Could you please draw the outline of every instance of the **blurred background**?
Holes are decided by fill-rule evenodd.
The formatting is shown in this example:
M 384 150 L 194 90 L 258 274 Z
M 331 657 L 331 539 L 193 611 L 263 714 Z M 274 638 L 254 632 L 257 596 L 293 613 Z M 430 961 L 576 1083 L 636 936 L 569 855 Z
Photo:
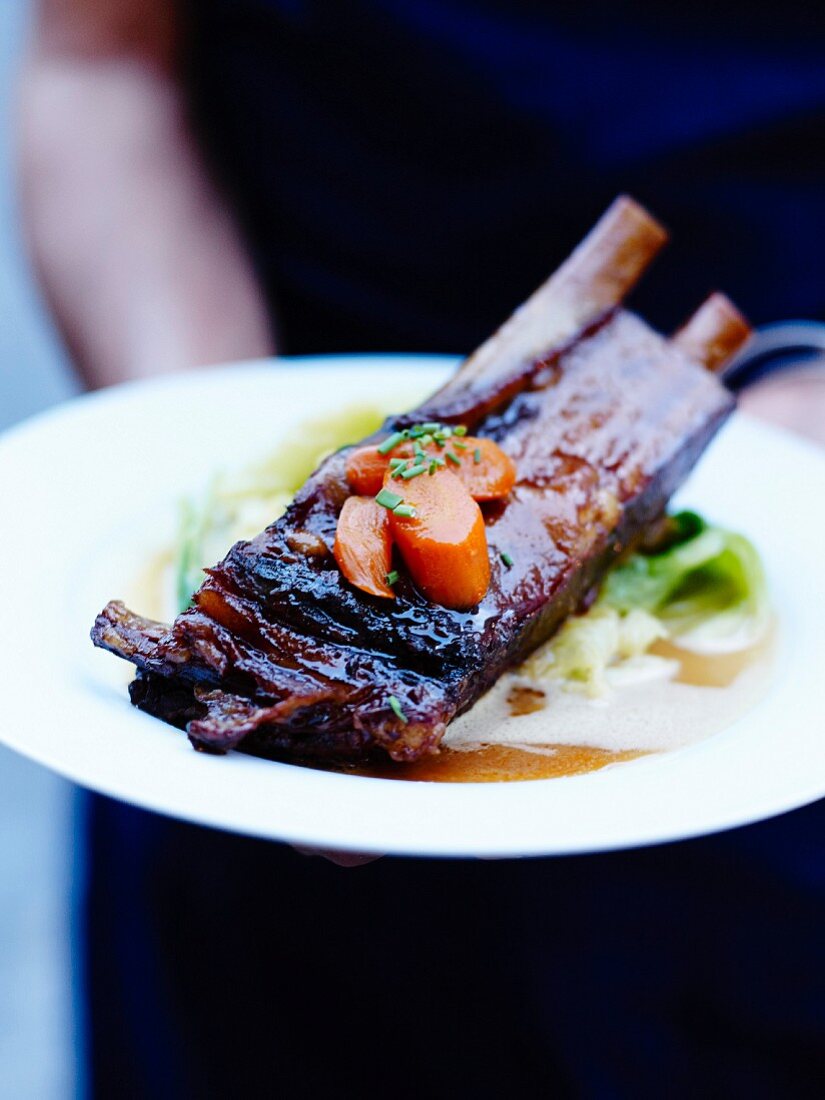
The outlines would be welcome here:
M 787 34 L 775 32 L 772 6 L 730 3 L 683 8 L 663 30 L 661 53 L 642 5 L 595 4 L 593 19 L 575 4 L 517 5 L 525 24 L 548 13 L 561 22 L 553 58 L 523 30 L 507 41 L 482 14 L 497 4 L 361 4 L 355 42 L 348 39 L 349 7 L 287 0 L 242 4 L 203 0 L 187 78 L 201 107 L 204 150 L 223 159 L 223 182 L 238 204 L 280 343 L 288 351 L 401 350 L 462 351 L 474 345 L 561 259 L 618 190 L 629 189 L 672 225 L 675 243 L 636 303 L 665 329 L 674 325 L 716 284 L 724 286 L 760 324 L 795 316 L 822 318 L 821 241 L 810 228 L 822 224 L 821 115 L 825 70 L 817 66 L 814 7 L 797 4 Z M 78 1039 L 83 1032 L 72 968 L 72 891 L 84 876 L 71 786 L 0 748 L 0 1096 L 49 1100 L 82 1090 Z M 114 363 L 101 332 L 99 301 L 84 283 L 72 303 L 88 322 L 87 377 L 100 384 L 135 374 L 266 353 L 271 347 L 268 322 L 226 224 L 203 217 L 201 201 L 215 198 L 207 187 L 195 187 L 196 210 L 215 235 L 206 253 L 191 248 L 173 206 L 170 237 L 181 237 L 184 267 L 150 274 L 134 296 L 127 278 L 125 298 L 147 308 L 129 334 L 146 332 L 171 298 L 196 285 L 203 293 L 169 323 L 170 346 L 144 339 L 137 359 Z M 0 430 L 78 392 L 80 387 L 37 291 L 24 253 L 13 176 L 14 81 L 31 8 L 30 0 L 0 0 Z M 817 368 L 801 388 L 778 377 L 744 400 L 757 410 L 822 439 L 823 373 Z M 90 249 L 92 275 L 121 274 L 145 228 L 132 193 L 113 249 Z M 192 842 L 232 868 L 236 849 L 215 833 Z M 373 110 L 389 86 L 402 91 L 391 126 Z M 56 132 L 74 142 L 71 112 L 58 98 Z M 255 856 L 272 882 L 268 860 L 293 856 L 263 845 Z M 548 67 L 554 67 L 557 102 L 541 101 Z M 165 846 L 169 825 L 152 819 L 137 830 L 155 830 Z M 292 872 L 313 882 L 330 871 L 300 866 Z M 561 218 L 547 201 L 548 179 L 557 187 Z M 146 101 L 148 115 L 164 116 L 164 98 Z M 129 810 L 108 808 L 105 828 L 120 814 L 130 829 Z M 656 54 L 647 69 L 637 62 L 636 47 Z M 779 339 L 804 344 L 811 336 L 796 329 Z M 277 155 L 291 147 L 294 181 Z M 371 871 L 393 887 L 391 864 Z M 596 57 L 602 80 L 582 79 Z M 330 97 L 330 72 L 346 76 Z M 277 36 L 262 12 L 279 13 Z M 203 273 L 218 272 L 215 285 L 201 286 Z M 564 167 L 568 154 L 585 183 Z M 137 897 L 149 897 L 146 883 L 136 882 Z M 455 91 L 470 87 L 469 107 Z M 140 255 L 129 275 L 140 279 Z
M 0 1095 L 48 1100 L 73 1094 L 75 1080 L 70 943 L 70 899 L 72 848 L 71 785 L 0 746 Z M 21 245 L 12 176 L 12 120 L 13 84 L 28 12 L 26 0 L 4 0 L 0 5 L 0 180 L 0 430 L 74 393 L 76 385 L 34 288 Z

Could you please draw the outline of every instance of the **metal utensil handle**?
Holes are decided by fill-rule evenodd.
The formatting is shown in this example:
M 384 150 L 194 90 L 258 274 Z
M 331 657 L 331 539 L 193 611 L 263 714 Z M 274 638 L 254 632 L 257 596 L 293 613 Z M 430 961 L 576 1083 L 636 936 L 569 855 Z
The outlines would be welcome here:
M 723 375 L 726 383 L 733 391 L 738 391 L 777 371 L 797 366 L 813 364 L 825 368 L 825 323 L 810 321 L 788 321 L 765 326 L 756 330 L 752 338 L 724 370 Z

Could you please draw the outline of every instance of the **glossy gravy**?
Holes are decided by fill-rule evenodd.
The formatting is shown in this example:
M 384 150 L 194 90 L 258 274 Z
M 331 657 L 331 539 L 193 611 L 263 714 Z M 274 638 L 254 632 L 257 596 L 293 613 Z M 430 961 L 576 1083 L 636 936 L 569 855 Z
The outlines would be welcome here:
M 636 758 L 646 753 L 636 751 L 618 752 L 586 747 L 561 745 L 529 750 L 506 745 L 488 745 L 469 750 L 448 749 L 410 764 L 396 764 L 391 761 L 378 765 L 345 769 L 353 774 L 393 780 L 446 782 L 450 783 L 518 781 L 553 778 L 575 775 L 597 770 L 611 764 Z
M 618 707 L 626 711 L 626 697 L 596 703 L 549 685 L 544 689 L 510 674 L 474 707 L 488 711 L 481 723 L 494 737 L 496 716 L 510 739 L 507 743 L 471 744 L 458 739 L 439 753 L 411 764 L 384 763 L 351 769 L 351 773 L 393 780 L 450 782 L 486 782 L 532 780 L 578 775 L 677 746 L 654 742 L 664 703 L 678 728 L 680 715 L 689 733 L 680 743 L 697 740 L 727 726 L 758 700 L 768 684 L 775 640 L 773 631 L 752 648 L 712 655 L 683 650 L 669 642 L 658 642 L 651 652 L 680 663 L 673 680 L 635 688 L 638 704 L 633 716 L 638 728 L 649 725 L 639 742 L 646 747 L 613 747 L 555 742 L 537 743 L 532 732 L 529 744 L 517 744 L 520 722 L 532 716 L 531 721 L 549 723 L 556 705 L 578 718 L 581 727 L 576 736 L 588 737 L 588 724 L 595 738 L 615 721 Z
M 711 655 L 682 650 L 667 641 L 656 642 L 650 652 L 680 663 L 673 680 L 637 687 L 632 702 L 624 688 L 612 700 L 595 702 L 552 685 L 523 681 L 516 672 L 507 675 L 465 715 L 450 725 L 442 752 L 409 764 L 384 762 L 362 766 L 341 766 L 329 770 L 376 778 L 418 782 L 505 782 L 576 776 L 698 740 L 727 726 L 760 699 L 769 684 L 776 638 L 772 629 L 759 644 L 748 649 Z M 152 560 L 135 583 L 131 602 L 144 614 L 163 620 L 174 603 L 170 553 Z M 665 713 L 672 728 L 664 738 L 658 728 Z

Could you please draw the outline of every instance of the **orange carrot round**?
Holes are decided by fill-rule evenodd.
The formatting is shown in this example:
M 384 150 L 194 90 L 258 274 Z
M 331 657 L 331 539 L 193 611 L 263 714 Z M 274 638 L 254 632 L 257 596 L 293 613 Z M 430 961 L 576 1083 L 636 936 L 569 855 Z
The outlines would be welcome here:
M 347 458 L 346 475 L 349 485 L 353 492 L 363 496 L 376 496 L 383 484 L 384 476 L 387 470 L 390 456 L 381 454 L 375 446 L 364 446 L 351 451 Z
M 387 576 L 391 568 L 392 546 L 388 512 L 371 497 L 353 496 L 346 500 L 338 519 L 333 552 L 336 561 L 345 578 L 354 586 L 371 595 L 393 599 L 395 594 L 387 582 Z
M 426 473 L 401 482 L 385 475 L 385 487 L 403 496 L 404 504 L 414 509 L 414 516 L 400 515 L 393 511 L 388 513 L 393 537 L 408 570 L 419 590 L 431 601 L 456 610 L 466 610 L 478 604 L 489 588 L 490 570 L 486 534 L 482 513 L 461 480 L 446 468 L 439 468 L 432 476 Z
M 437 459 L 442 463 L 446 463 L 451 471 L 462 480 L 475 500 L 484 501 L 503 499 L 509 494 L 516 480 L 516 469 L 513 460 L 491 439 L 469 437 L 450 439 L 440 448 L 432 442 L 424 446 L 425 465 Z M 387 454 L 382 454 L 376 446 L 360 447 L 351 452 L 347 459 L 346 476 L 351 489 L 359 495 L 374 496 L 380 491 L 391 459 L 405 459 L 414 464 L 414 447 L 412 442 L 401 442 Z M 396 483 L 403 484 L 403 479 L 397 477 Z
M 485 438 L 466 437 L 462 441 L 466 447 L 463 451 L 450 448 L 460 459 L 460 466 L 452 466 L 452 472 L 460 478 L 476 502 L 504 499 L 511 492 L 516 480 L 516 466 L 512 459 L 492 440 Z

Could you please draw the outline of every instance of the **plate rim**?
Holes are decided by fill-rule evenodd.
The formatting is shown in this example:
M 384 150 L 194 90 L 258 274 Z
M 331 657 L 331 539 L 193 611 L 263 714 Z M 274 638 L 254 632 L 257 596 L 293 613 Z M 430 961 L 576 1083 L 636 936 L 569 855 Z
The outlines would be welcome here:
M 237 381 L 241 372 L 253 377 L 279 370 L 352 367 L 371 370 L 389 366 L 428 367 L 444 375 L 461 357 L 430 354 L 350 353 L 345 355 L 285 357 L 242 361 L 156 379 L 133 381 L 95 393 L 77 396 L 27 419 L 0 434 L 0 477 L 4 470 L 9 450 L 13 451 L 17 441 L 41 432 L 51 432 L 51 425 L 76 415 L 78 409 L 117 407 L 137 391 L 145 396 L 167 393 L 206 383 L 221 386 L 230 379 Z M 808 795 L 792 804 L 757 812 L 757 816 L 733 820 L 722 815 L 715 825 L 702 824 L 668 835 L 666 830 L 659 835 L 605 837 L 602 841 L 548 847 L 547 841 L 489 844 L 483 848 L 455 837 L 430 842 L 422 837 L 414 844 L 395 842 L 374 845 L 358 843 L 357 850 L 451 858 L 471 855 L 492 858 L 570 854 L 666 843 L 736 827 L 807 804 L 825 795 L 825 772 L 821 780 L 812 780 Z M 86 769 L 65 764 L 57 769 L 46 754 L 25 746 L 0 728 L 0 742 L 78 783 L 171 817 L 179 817 L 224 830 L 330 849 L 353 850 L 353 845 L 326 829 L 292 831 L 281 825 L 264 831 L 208 813 L 171 811 L 148 792 L 144 797 L 118 789 L 116 783 L 101 787 L 91 782 Z M 493 792 L 527 786 L 594 785 L 614 768 L 585 775 L 516 783 L 438 784 L 401 784 L 391 781 L 313 771 L 293 765 L 255 761 L 256 766 L 267 770 L 285 768 L 311 775 L 331 777 L 346 784 L 378 784 L 416 788 L 426 787 L 454 792 L 463 788 L 485 791 L 488 804 L 512 799 Z M 813 443 L 775 426 L 739 414 L 738 421 L 767 439 L 815 460 L 825 473 L 825 453 Z M 724 732 L 663 756 L 685 759 L 687 754 L 723 738 L 749 717 L 745 716 Z M 651 764 L 650 757 L 613 766 L 624 771 Z M 126 713 L 157 726 L 156 721 L 129 708 Z M 192 759 L 201 758 L 189 749 L 184 736 L 175 731 Z M 464 796 L 453 794 L 436 796 L 464 803 Z

